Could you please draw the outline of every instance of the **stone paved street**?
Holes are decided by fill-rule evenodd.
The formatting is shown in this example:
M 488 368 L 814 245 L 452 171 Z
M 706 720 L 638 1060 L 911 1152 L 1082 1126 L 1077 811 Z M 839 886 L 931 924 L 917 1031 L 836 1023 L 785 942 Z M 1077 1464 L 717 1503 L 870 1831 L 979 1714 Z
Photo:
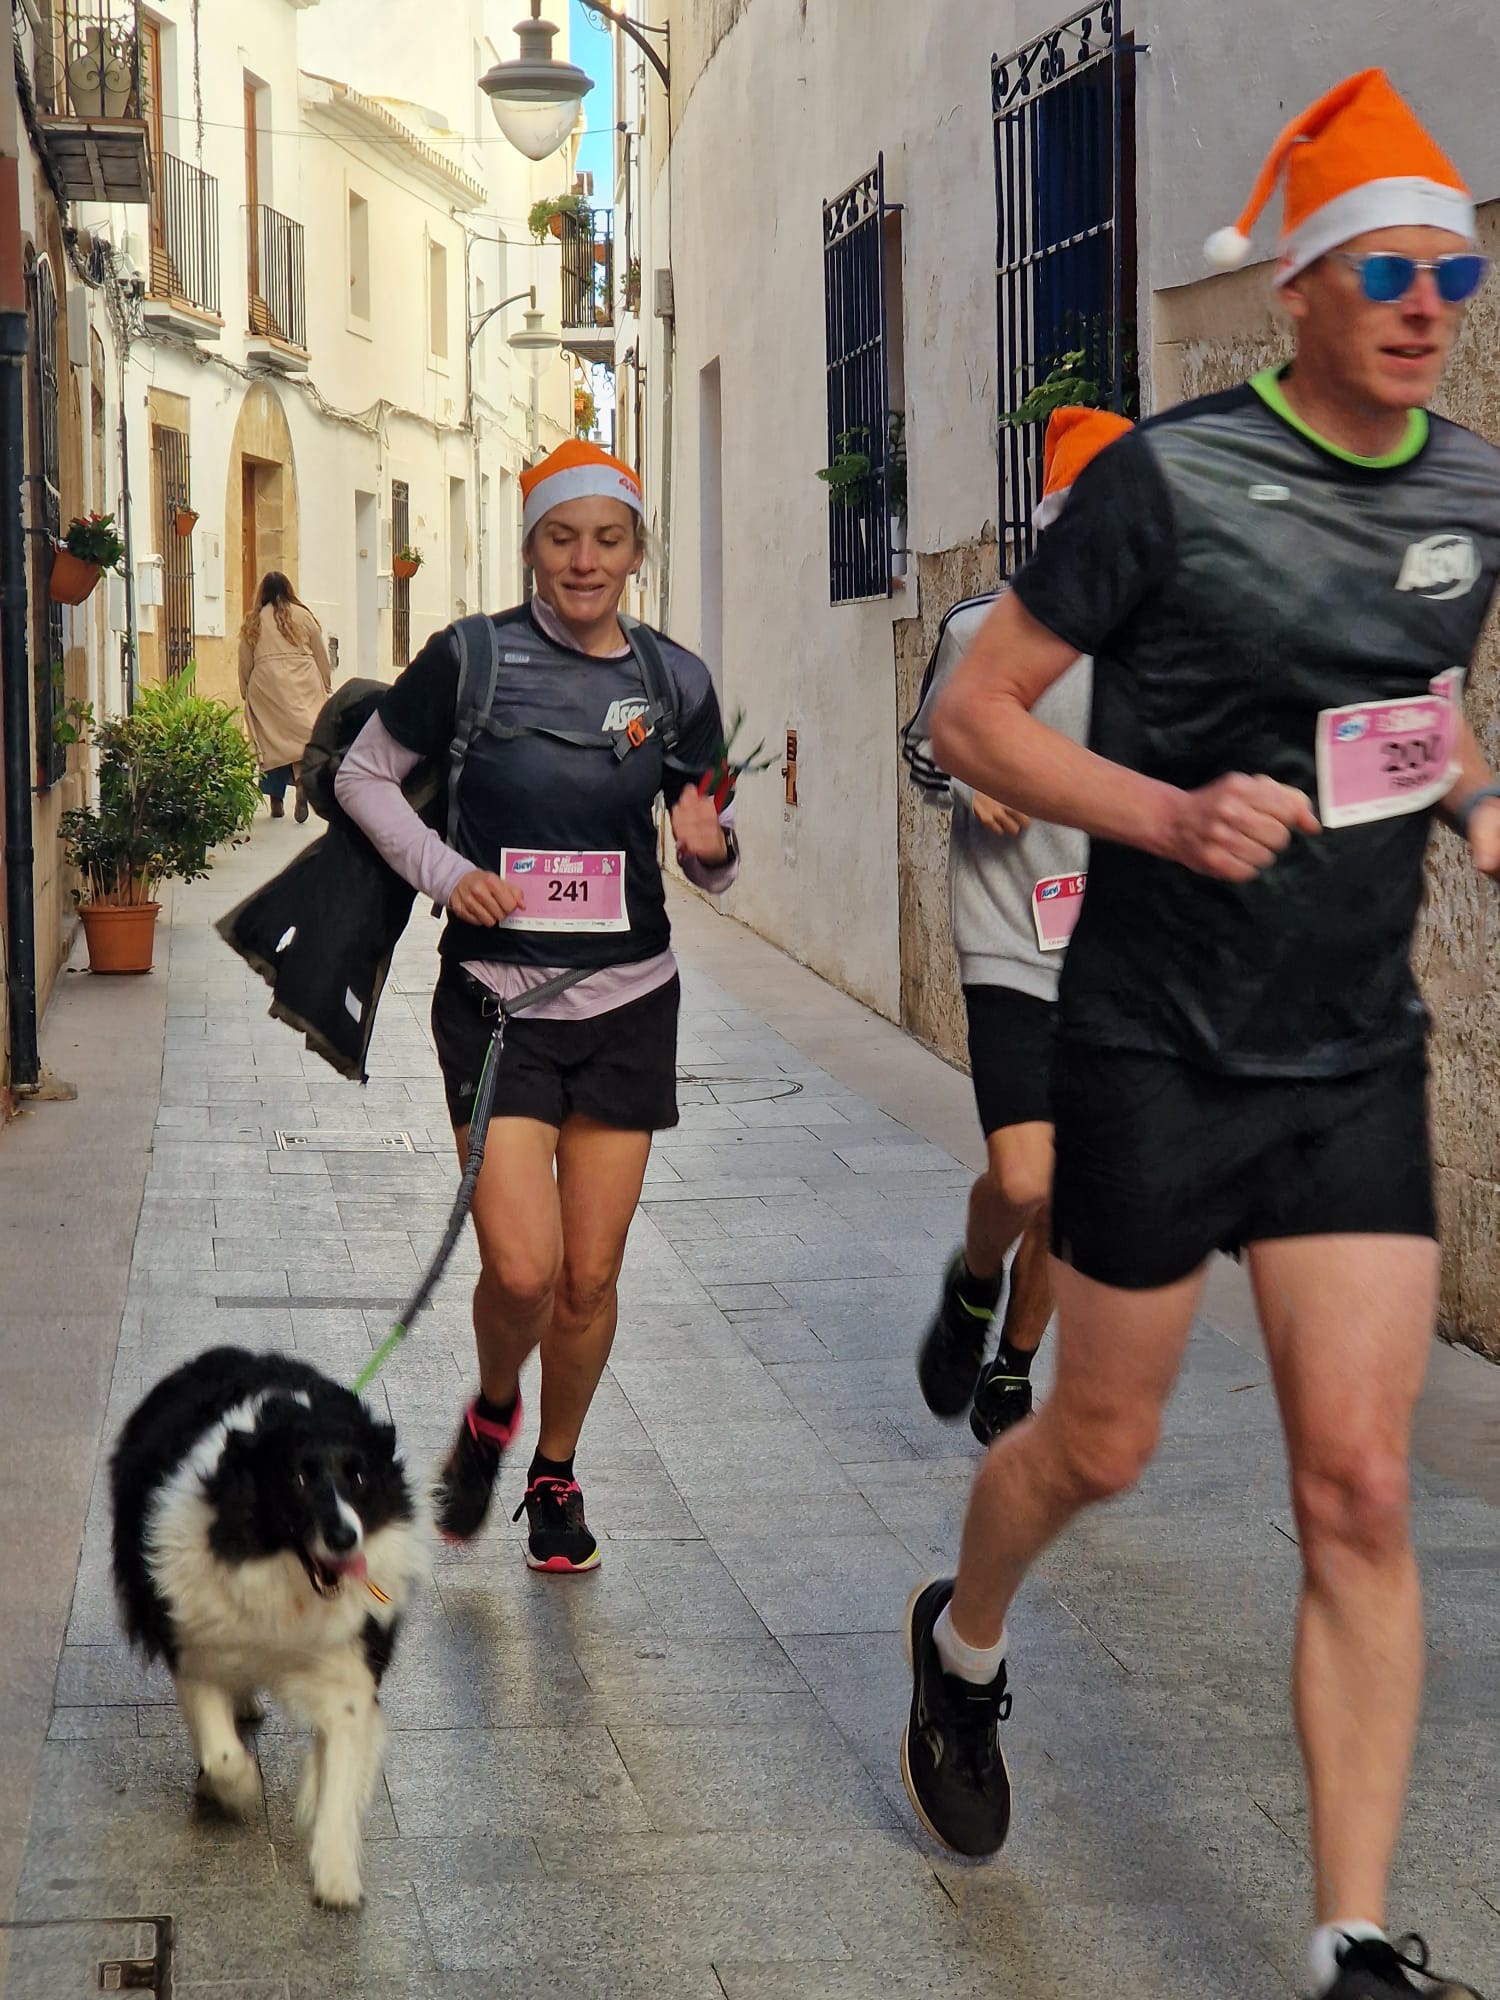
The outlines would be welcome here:
M 103 1480 L 96 1480 L 23 1847 L 7 1994 L 14 2000 L 67 2000 L 94 1990 L 109 1919 L 172 1917 L 177 2000 L 951 2000 L 1113 2000 L 1139 1995 L 1281 2000 L 1296 1990 L 1305 1930 L 1306 1817 L 1284 1691 L 1297 1560 L 1271 1397 L 1234 1272 L 1217 1277 L 1157 1463 L 1139 1495 L 1086 1521 L 1046 1562 L 1013 1620 L 1015 1832 L 1000 1862 L 972 1868 L 942 1855 L 915 1827 L 895 1756 L 909 1688 L 898 1625 L 912 1583 L 951 1562 L 977 1447 L 921 1408 L 911 1350 L 960 1222 L 974 1146 L 966 1079 L 695 900 L 678 908 L 686 993 L 681 1128 L 657 1145 L 626 1265 L 619 1342 L 578 1456 L 604 1567 L 581 1580 L 528 1574 L 511 1523 L 526 1452 L 508 1467 L 499 1518 L 474 1551 L 438 1555 L 386 1682 L 392 1749 L 368 1830 L 368 1906 L 356 1917 L 315 1911 L 290 1806 L 301 1747 L 273 1713 L 258 1737 L 266 1807 L 251 1825 L 220 1824 L 192 1810 L 192 1761 L 164 1678 L 130 1657 L 115 1629 Z M 379 1339 L 440 1229 L 456 1176 L 426 1019 L 436 927 L 418 910 L 384 1002 L 368 1090 L 346 1085 L 265 1014 L 267 992 L 219 943 L 210 922 L 292 849 L 297 832 L 261 821 L 251 845 L 177 900 L 161 953 L 167 1004 L 160 1096 L 102 1442 L 163 1370 L 216 1341 L 277 1345 L 349 1379 Z M 1417 1516 L 1428 1581 L 1431 1667 L 1426 1725 L 1393 1916 L 1483 1985 L 1499 1968 L 1500 1659 L 1493 1370 L 1444 1352 L 1425 1414 Z M 410 1462 L 424 1471 L 445 1443 L 471 1377 L 467 1241 L 434 1306 L 379 1380 Z

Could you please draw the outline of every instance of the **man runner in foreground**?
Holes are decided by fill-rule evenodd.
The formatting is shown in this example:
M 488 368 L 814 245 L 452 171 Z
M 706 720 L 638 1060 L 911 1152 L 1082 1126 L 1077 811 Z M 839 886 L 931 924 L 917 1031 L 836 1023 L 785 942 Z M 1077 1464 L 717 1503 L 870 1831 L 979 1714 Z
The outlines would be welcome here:
M 972 1493 L 957 1578 L 919 1590 L 907 1612 L 915 1681 L 902 1765 L 916 1810 L 940 1840 L 973 1856 L 998 1851 L 1010 1822 L 1010 1787 L 996 1727 L 1007 1711 L 1004 1615 L 1029 1566 L 1080 1509 L 1129 1489 L 1149 1461 L 1214 1249 L 1245 1248 L 1285 1430 L 1303 1570 L 1293 1698 L 1310 1795 L 1317 1917 L 1307 1981 L 1316 2000 L 1473 1999 L 1474 1987 L 1427 1975 L 1425 1945 L 1386 1939 L 1386 1896 L 1420 1705 L 1424 1633 L 1408 1518 L 1409 1430 L 1433 1335 L 1438 1263 L 1425 1102 L 1425 1017 L 1408 964 L 1432 811 L 1458 827 L 1482 876 L 1500 874 L 1500 795 L 1460 711 L 1461 687 L 1500 571 L 1500 455 L 1425 409 L 1454 342 L 1462 303 L 1484 278 L 1471 202 L 1456 173 L 1379 71 L 1346 80 L 1278 140 L 1240 226 L 1210 242 L 1218 262 L 1242 261 L 1248 232 L 1284 167 L 1287 181 L 1278 284 L 1297 333 L 1294 365 L 1159 417 L 1101 454 L 961 665 L 935 719 L 934 754 L 943 767 L 1011 806 L 1091 833 L 1090 888 L 1063 975 L 1055 1087 L 1058 1379 L 1046 1406 L 991 1449 Z M 1096 658 L 1091 751 L 1072 745 L 1029 713 L 1081 651 Z
M 1081 905 L 1089 842 L 1075 829 L 1035 823 L 945 774 L 931 760 L 931 718 L 957 663 L 981 628 L 996 598 L 991 594 L 956 605 L 946 616 L 903 749 L 913 783 L 927 799 L 950 807 L 948 877 L 951 927 L 967 1017 L 971 1076 L 989 1158 L 970 1193 L 965 1240 L 948 1267 L 939 1304 L 918 1351 L 918 1378 L 927 1408 L 949 1420 L 969 1412 L 971 1430 L 986 1445 L 1032 1412 L 1030 1368 L 1054 1309 L 1049 1256 L 1053 1143 L 1050 1084 L 1059 972 L 1068 937 Z M 1057 520 L 1083 467 L 1131 426 L 1123 416 L 1074 406 L 1054 411 L 1045 436 L 1043 496 L 1032 519 L 1038 533 Z M 1040 699 L 1037 718 L 1077 742 L 1087 736 L 1092 664 L 1083 658 Z M 983 1367 L 987 1336 L 997 1316 L 1002 1321 L 997 1353 Z M 1007 1283 L 1004 1260 L 1015 1249 Z

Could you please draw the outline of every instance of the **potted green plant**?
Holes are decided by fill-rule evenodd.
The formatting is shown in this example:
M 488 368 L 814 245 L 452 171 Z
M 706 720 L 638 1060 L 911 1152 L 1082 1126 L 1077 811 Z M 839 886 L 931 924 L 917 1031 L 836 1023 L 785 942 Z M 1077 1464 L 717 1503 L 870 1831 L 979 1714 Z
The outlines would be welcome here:
M 90 597 L 105 571 L 124 571 L 124 544 L 115 528 L 112 514 L 96 513 L 73 519 L 63 540 L 55 545 L 49 580 L 49 594 L 53 602 L 76 606 Z
M 837 435 L 838 452 L 828 465 L 818 470 L 817 477 L 829 486 L 833 500 L 838 504 L 847 507 L 858 505 L 864 497 L 875 468 L 872 458 L 861 442 L 869 439 L 868 427 L 859 426 L 843 431 Z
M 392 567 L 394 576 L 400 580 L 409 580 L 414 577 L 422 565 L 423 559 L 421 552 L 411 545 L 405 545 L 393 555 Z
M 195 693 L 191 669 L 165 685 L 143 690 L 131 715 L 96 726 L 87 708 L 74 708 L 77 734 L 90 729 L 99 750 L 98 804 L 64 812 L 59 829 L 67 857 L 81 878 L 75 894 L 88 942 L 91 971 L 102 973 L 146 972 L 151 970 L 159 885 L 169 879 L 196 880 L 209 873 L 213 848 L 242 839 L 254 820 L 259 804 L 257 757 L 232 707 Z
M 638 313 L 641 301 L 642 269 L 640 258 L 632 258 L 627 265 L 622 282 L 625 309 L 631 313 Z
M 563 235 L 563 216 L 580 218 L 589 213 L 590 203 L 582 196 L 575 193 L 540 199 L 533 204 L 528 217 L 528 227 L 534 239 L 540 243 L 549 233 L 559 238 Z
M 573 392 L 575 435 L 584 438 L 591 436 L 597 425 L 597 406 L 591 389 L 583 382 L 575 381 Z
M 179 505 L 174 512 L 175 531 L 179 537 L 186 538 L 190 536 L 199 518 L 199 513 L 188 505 Z

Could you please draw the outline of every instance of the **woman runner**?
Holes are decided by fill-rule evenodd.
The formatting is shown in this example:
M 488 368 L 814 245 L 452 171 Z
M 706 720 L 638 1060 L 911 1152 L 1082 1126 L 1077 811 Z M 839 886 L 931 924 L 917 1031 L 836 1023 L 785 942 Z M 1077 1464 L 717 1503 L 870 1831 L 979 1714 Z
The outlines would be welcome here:
M 521 1431 L 520 1370 L 535 1348 L 541 1351 L 540 1430 L 524 1493 L 530 1567 L 563 1573 L 590 1570 L 601 1560 L 574 1470 L 575 1449 L 616 1332 L 618 1276 L 654 1133 L 676 1125 L 675 1069 L 679 991 L 652 813 L 658 793 L 666 799 L 680 863 L 693 882 L 717 895 L 734 881 L 738 858 L 732 830 L 698 786 L 723 754 L 720 709 L 703 661 L 664 637 L 658 641 L 677 707 L 675 751 L 651 725 L 646 685 L 619 618 L 620 598 L 646 553 L 643 502 L 635 472 L 594 445 L 571 440 L 523 477 L 523 557 L 534 575 L 533 602 L 496 616 L 499 663 L 493 704 L 462 765 L 455 851 L 404 800 L 400 783 L 421 759 L 444 759 L 454 738 L 460 667 L 452 627 L 432 637 L 402 674 L 341 765 L 336 796 L 392 867 L 449 913 L 431 1019 L 460 1159 L 498 1007 L 568 969 L 587 976 L 508 1022 L 487 1149 L 472 1208 L 482 1265 L 472 1305 L 480 1381 L 439 1477 L 438 1526 L 454 1541 L 475 1537 L 486 1518 L 503 1455 Z

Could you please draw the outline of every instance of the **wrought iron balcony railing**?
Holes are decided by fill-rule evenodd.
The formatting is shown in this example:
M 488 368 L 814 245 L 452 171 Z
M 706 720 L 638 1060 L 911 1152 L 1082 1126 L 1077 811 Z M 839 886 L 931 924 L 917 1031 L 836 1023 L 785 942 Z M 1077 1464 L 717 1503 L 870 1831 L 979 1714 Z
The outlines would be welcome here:
M 185 303 L 206 315 L 220 314 L 219 220 L 218 180 L 185 161 L 166 153 L 155 161 L 156 183 L 153 189 L 150 294 L 153 299 Z
M 561 215 L 561 251 L 563 347 L 586 360 L 612 359 L 615 316 L 613 237 L 613 212 L 605 207 Z
M 67 195 L 73 199 L 146 203 L 151 190 L 142 40 L 137 0 L 43 0 L 40 28 L 36 32 L 34 85 L 49 154 Z
M 263 204 L 251 212 L 248 219 L 250 332 L 279 342 L 305 353 L 307 344 L 304 238 L 302 226 Z

